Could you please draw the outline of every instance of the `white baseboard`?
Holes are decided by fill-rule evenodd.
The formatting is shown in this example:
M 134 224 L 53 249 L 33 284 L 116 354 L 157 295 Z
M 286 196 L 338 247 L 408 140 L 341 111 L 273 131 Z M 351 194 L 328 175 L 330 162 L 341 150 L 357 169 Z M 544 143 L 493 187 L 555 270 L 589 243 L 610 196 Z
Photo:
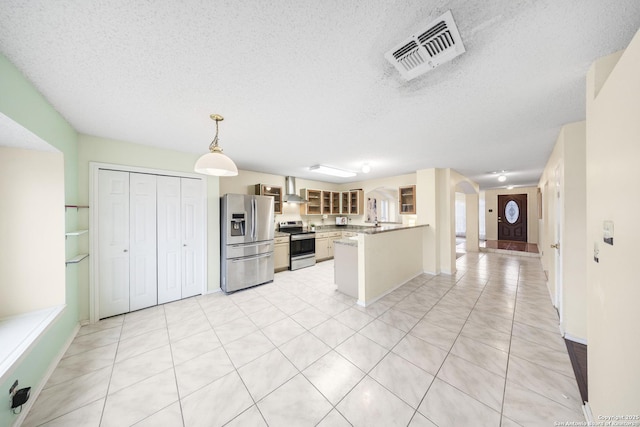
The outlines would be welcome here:
M 80 328 L 80 324 L 78 323 L 58 354 L 50 364 L 45 374 L 38 385 L 32 388 L 28 402 L 25 404 L 23 409 L 15 420 L 13 425 L 14 427 L 21 426 L 39 395 L 48 381 L 60 361 L 75 338 Z
M 590 407 L 589 402 L 584 402 L 584 404 L 582 407 L 583 413 L 588 424 L 589 425 L 595 425 L 592 412 Z
M 371 305 L 384 297 L 394 291 L 401 287 L 409 281 L 423 274 L 424 273 L 420 272 L 419 273 L 397 285 L 378 296 L 368 301 L 363 301 L 359 300 L 358 299 L 357 304 L 363 307 L 365 307 Z

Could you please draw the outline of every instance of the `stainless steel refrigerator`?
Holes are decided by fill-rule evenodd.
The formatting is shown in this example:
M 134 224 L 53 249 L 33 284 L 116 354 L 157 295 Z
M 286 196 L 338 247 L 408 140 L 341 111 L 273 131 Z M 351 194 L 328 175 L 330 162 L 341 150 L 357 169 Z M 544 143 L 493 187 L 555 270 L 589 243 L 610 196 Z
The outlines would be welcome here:
M 234 194 L 226 194 L 221 199 L 221 289 L 227 293 L 273 281 L 274 275 L 274 199 L 270 196 L 261 196 Z

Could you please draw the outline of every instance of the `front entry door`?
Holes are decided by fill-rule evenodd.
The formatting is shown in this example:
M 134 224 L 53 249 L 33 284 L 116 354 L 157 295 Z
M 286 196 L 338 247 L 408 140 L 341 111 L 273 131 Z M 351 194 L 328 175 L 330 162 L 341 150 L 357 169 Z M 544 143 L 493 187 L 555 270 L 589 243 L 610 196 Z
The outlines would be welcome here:
M 498 240 L 520 241 L 527 242 L 527 194 L 515 194 L 513 195 L 498 195 Z

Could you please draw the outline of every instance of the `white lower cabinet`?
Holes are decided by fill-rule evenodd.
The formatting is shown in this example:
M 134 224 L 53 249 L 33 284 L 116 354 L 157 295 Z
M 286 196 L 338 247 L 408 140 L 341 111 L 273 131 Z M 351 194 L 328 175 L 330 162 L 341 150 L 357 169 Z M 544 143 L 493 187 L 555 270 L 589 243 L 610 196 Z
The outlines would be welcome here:
M 328 245 L 328 237 L 320 237 L 316 236 L 315 245 L 315 255 L 316 261 L 326 260 L 329 256 Z
M 342 237 L 342 232 L 320 232 L 316 234 L 315 249 L 316 257 L 316 261 L 320 261 L 333 258 L 334 256 L 334 241 Z
M 290 258 L 290 246 L 289 237 L 278 237 L 274 239 L 274 271 L 280 271 L 285 270 L 289 268 Z
M 104 318 L 200 294 L 204 283 L 204 211 L 203 182 L 197 179 L 101 169 L 98 173 L 97 219 L 98 259 L 95 267 L 99 301 L 98 308 L 98 318 Z

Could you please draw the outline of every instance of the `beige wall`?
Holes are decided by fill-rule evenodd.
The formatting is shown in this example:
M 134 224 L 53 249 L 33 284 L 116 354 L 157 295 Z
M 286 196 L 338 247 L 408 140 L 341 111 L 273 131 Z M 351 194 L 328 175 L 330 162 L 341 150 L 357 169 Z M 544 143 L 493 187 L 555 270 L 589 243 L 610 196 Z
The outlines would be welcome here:
M 263 184 L 282 187 L 284 195 L 286 191 L 285 184 L 285 176 L 276 175 L 251 171 L 239 170 L 239 175 L 232 177 L 224 177 L 220 178 L 220 195 L 231 193 L 238 194 L 255 194 L 255 184 Z M 303 220 L 305 226 L 311 223 L 320 224 L 324 223 L 328 224 L 335 223 L 334 216 L 329 216 L 327 220 L 323 220 L 321 215 L 309 216 L 300 216 L 300 204 L 293 204 L 283 203 L 283 213 L 275 215 L 275 220 L 276 224 L 282 221 Z M 296 178 L 296 190 L 299 195 L 302 189 L 312 189 L 334 191 L 340 191 L 340 185 L 338 184 Z
M 467 252 L 479 252 L 479 196 L 478 192 L 473 194 L 464 194 L 465 199 L 466 219 L 466 238 L 465 247 Z
M 486 240 L 497 240 L 498 236 L 497 229 L 498 195 L 517 194 L 527 194 L 527 238 L 529 243 L 538 243 L 538 214 L 537 187 L 521 187 L 509 190 L 505 188 L 503 189 L 492 189 L 484 191 L 485 209 L 485 222 Z M 491 208 L 492 212 L 488 212 Z
M 416 171 L 417 210 L 417 224 L 428 224 L 429 226 L 423 234 L 424 238 L 423 247 L 423 271 L 433 274 L 452 274 L 456 272 L 455 261 L 455 197 L 456 187 L 460 180 L 465 178 L 450 169 L 428 169 Z
M 193 173 L 193 168 L 198 156 L 186 153 L 169 150 L 160 149 L 148 146 L 86 135 L 80 135 L 78 143 L 78 188 L 80 204 L 89 204 L 89 162 L 109 163 L 113 164 L 171 171 Z M 219 276 L 219 186 L 217 177 L 207 177 L 207 275 L 207 287 L 209 291 L 218 290 L 220 285 Z M 84 280 L 80 279 L 79 294 L 80 319 L 89 319 L 89 286 L 88 271 L 86 271 Z M 88 227 L 88 214 L 80 220 Z
M 466 222 L 466 239 L 465 246 L 467 251 L 474 252 L 479 252 L 479 185 L 453 170 L 451 172 L 451 184 L 456 198 L 459 193 L 464 197 Z M 452 223 L 454 235 L 452 243 L 453 245 L 453 261 L 455 266 L 455 205 L 454 203 L 453 218 L 453 223 Z
M 601 415 L 638 415 L 640 411 L 640 361 L 640 335 L 637 330 L 640 323 L 640 283 L 636 261 L 637 245 L 640 238 L 640 225 L 638 218 L 640 199 L 635 190 L 640 180 L 638 161 L 640 157 L 640 33 L 637 33 L 622 56 L 615 55 L 596 62 L 587 75 L 587 222 L 586 226 L 587 242 L 588 342 L 589 402 L 595 419 Z M 603 221 L 614 221 L 614 246 L 603 243 Z M 599 263 L 593 260 L 594 244 L 599 247 Z M 614 64 L 613 70 L 605 77 Z
M 359 181 L 347 184 L 343 184 L 339 187 L 341 191 L 352 189 L 362 189 L 364 192 L 364 202 L 366 206 L 367 194 L 381 187 L 393 189 L 397 192 L 401 186 L 405 186 L 416 185 L 416 173 L 408 174 L 383 178 Z M 404 224 L 415 223 L 417 217 L 416 215 L 398 214 L 396 216 L 397 222 L 401 222 Z M 361 225 L 371 225 L 365 223 L 365 215 L 360 216 L 354 216 L 351 222 L 352 224 Z M 416 209 L 420 210 L 420 205 L 416 202 Z M 398 195 L 396 195 L 396 208 L 397 204 Z
M 319 181 L 313 181 L 296 178 L 297 193 L 304 188 L 339 191 L 354 189 L 363 189 L 366 198 L 368 193 L 381 187 L 394 188 L 410 185 L 416 185 L 416 215 L 398 215 L 403 223 L 429 224 L 430 226 L 424 234 L 423 271 L 438 274 L 442 272 L 449 274 L 455 273 L 455 192 L 461 190 L 472 195 L 478 192 L 478 185 L 460 174 L 450 169 L 429 169 L 410 174 L 384 178 L 360 181 L 344 184 L 336 184 Z M 253 194 L 255 184 L 267 184 L 284 187 L 286 177 L 258 172 L 240 170 L 237 177 L 220 178 L 220 194 L 232 193 Z M 300 216 L 298 205 L 289 206 L 285 203 L 282 215 L 276 215 L 275 221 L 302 219 L 306 226 L 312 222 L 317 225 L 334 223 L 333 215 L 324 220 L 319 216 Z M 364 222 L 364 215 L 349 216 L 351 225 L 369 225 Z M 477 197 L 471 200 L 471 204 L 476 204 L 475 215 L 470 215 L 471 224 L 477 223 Z
M 408 174 L 399 176 L 370 180 L 360 181 L 344 184 L 338 184 L 320 181 L 296 178 L 296 189 L 299 195 L 302 189 L 312 189 L 334 191 L 344 191 L 352 189 L 363 189 L 365 196 L 365 203 L 367 193 L 381 187 L 397 188 L 401 186 L 415 185 L 415 174 Z M 281 186 L 285 191 L 285 177 L 283 176 L 243 170 L 239 170 L 238 176 L 220 178 L 220 194 L 234 193 L 239 194 L 254 194 L 255 184 L 266 184 L 276 186 Z M 305 226 L 311 223 L 318 225 L 328 225 L 335 224 L 335 215 L 329 215 L 327 219 L 323 219 L 321 215 L 306 216 L 300 214 L 299 205 L 283 203 L 283 214 L 275 216 L 276 223 L 289 220 L 303 220 Z M 364 215 L 350 215 L 350 224 L 359 225 L 366 225 Z M 404 224 L 415 219 L 415 215 L 398 215 Z
M 426 228 L 420 227 L 374 234 L 358 234 L 358 299 L 360 304 L 369 304 L 394 289 L 422 273 L 422 251 L 423 233 Z
M 586 260 L 585 256 L 586 246 L 586 122 L 579 122 L 566 125 L 561 130 L 554 148 L 541 177 L 539 184 L 543 200 L 547 203 L 546 212 L 541 221 L 540 240 L 543 267 L 548 273 L 548 285 L 555 304 L 561 313 L 561 328 L 567 338 L 583 342 L 587 341 Z M 556 293 L 556 250 L 549 247 L 560 240 L 562 269 L 561 296 Z M 556 236 L 559 223 L 562 234 L 561 240 Z M 560 216 L 557 216 L 558 205 L 561 201 Z M 559 188 L 556 184 L 556 173 L 559 177 Z
M 38 151 L 14 148 L 0 147 L 0 232 L 1 239 L 0 250 L 0 318 L 64 304 L 65 300 L 65 222 L 64 169 L 62 153 Z

